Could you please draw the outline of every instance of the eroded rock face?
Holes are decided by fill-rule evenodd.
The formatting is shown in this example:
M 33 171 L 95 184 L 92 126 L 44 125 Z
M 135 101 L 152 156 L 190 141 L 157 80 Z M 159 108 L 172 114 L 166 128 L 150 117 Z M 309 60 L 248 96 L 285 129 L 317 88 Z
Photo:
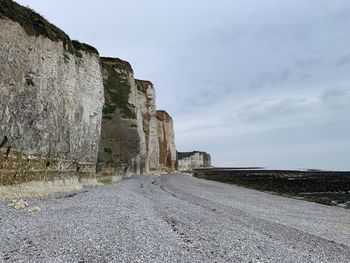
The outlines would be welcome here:
M 165 111 L 156 111 L 158 131 L 159 153 L 159 160 L 160 166 L 166 167 L 174 170 L 176 165 L 176 150 L 174 132 L 173 126 L 173 122 L 171 116 Z
M 84 50 L 84 45 L 71 42 L 67 36 L 63 34 L 65 38 L 52 40 L 38 32 L 29 35 L 21 25 L 14 21 L 0 15 L 0 133 L 0 166 L 3 181 L 9 184 L 13 182 L 11 176 L 25 180 L 33 177 L 50 176 L 55 172 L 67 172 L 68 174 L 78 172 L 95 172 L 95 165 L 97 160 L 102 114 L 102 108 L 104 101 L 102 79 L 98 53 L 95 49 Z M 37 171 L 46 171 L 44 175 Z
M 62 31 L 31 10 L 23 7 L 11 0 L 0 0 L 0 175 L 0 185 L 12 185 L 34 181 L 71 181 L 72 188 L 77 183 L 81 183 L 90 176 L 98 176 L 110 175 L 127 176 L 133 174 L 142 174 L 165 168 L 175 169 L 176 153 L 172 118 L 164 111 L 156 111 L 156 94 L 152 83 L 144 80 L 135 80 L 132 68 L 128 62 L 114 58 L 100 58 L 96 49 L 88 45 L 73 41 Z
M 113 171 L 111 167 L 115 168 L 116 172 L 120 172 L 120 167 L 124 167 L 125 175 L 149 173 L 151 169 L 156 171 L 159 167 L 159 155 L 158 132 L 155 101 L 156 97 L 154 88 L 152 82 L 141 80 L 135 80 L 133 74 L 133 70 L 128 62 L 114 58 L 101 58 L 101 62 L 104 82 L 105 98 L 105 104 L 103 110 L 102 135 L 99 157 L 99 162 L 102 169 L 109 167 L 109 172 Z
M 156 112 L 156 95 L 155 90 L 152 83 L 148 81 L 142 80 L 136 80 L 136 83 L 138 91 L 138 95 L 140 104 L 140 108 L 143 119 L 143 130 L 145 134 L 146 150 L 146 162 L 150 171 L 159 169 L 159 151 L 158 132 Z
M 120 172 L 120 166 L 124 167 L 124 175 L 137 174 L 147 173 L 148 167 L 146 160 L 147 151 L 146 146 L 145 133 L 143 127 L 142 105 L 133 75 L 133 70 L 128 62 L 115 58 L 101 58 L 101 62 L 103 77 L 105 100 L 105 104 L 103 108 L 103 116 L 99 157 L 99 163 L 102 168 L 111 167 L 115 167 L 116 172 Z
M 179 171 L 191 171 L 194 169 L 207 167 L 211 167 L 211 155 L 205 152 L 194 151 L 192 152 L 177 152 L 177 158 L 178 158 L 177 162 L 177 167 Z

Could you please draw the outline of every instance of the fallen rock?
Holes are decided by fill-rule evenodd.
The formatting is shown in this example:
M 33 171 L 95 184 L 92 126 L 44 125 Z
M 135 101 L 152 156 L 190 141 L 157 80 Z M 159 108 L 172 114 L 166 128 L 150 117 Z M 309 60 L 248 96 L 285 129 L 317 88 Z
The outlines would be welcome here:
M 15 209 L 24 209 L 28 206 L 27 202 L 26 202 L 22 199 L 18 200 L 20 201 L 13 200 L 11 201 L 13 202 L 8 205 L 9 206 Z
M 30 207 L 32 208 L 28 208 L 28 212 L 32 212 L 32 213 L 41 211 L 42 210 L 38 207 Z

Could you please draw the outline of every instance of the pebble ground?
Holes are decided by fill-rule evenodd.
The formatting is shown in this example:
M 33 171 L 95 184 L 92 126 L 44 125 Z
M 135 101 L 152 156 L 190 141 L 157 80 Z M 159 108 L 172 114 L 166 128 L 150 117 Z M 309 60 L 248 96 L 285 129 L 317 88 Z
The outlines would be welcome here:
M 76 192 L 56 194 L 45 197 L 25 199 L 30 207 L 40 207 L 40 211 L 30 212 L 26 209 L 17 210 L 8 206 L 9 200 L 0 201 L 0 262 L 163 262 L 237 262 L 241 263 L 274 262 L 278 263 L 289 262 L 332 262 L 350 263 L 350 210 L 286 198 L 226 184 L 197 179 L 187 175 L 178 174 L 158 176 L 136 176 L 108 185 L 97 188 L 89 188 Z

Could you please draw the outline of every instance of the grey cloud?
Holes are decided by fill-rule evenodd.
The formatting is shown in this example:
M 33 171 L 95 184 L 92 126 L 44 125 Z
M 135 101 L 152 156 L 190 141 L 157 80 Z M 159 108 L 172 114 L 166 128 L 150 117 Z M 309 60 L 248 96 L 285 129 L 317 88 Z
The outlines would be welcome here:
M 262 88 L 266 86 L 277 85 L 281 85 L 285 83 L 288 79 L 291 74 L 290 70 L 287 68 L 285 68 L 279 71 L 269 72 L 265 72 L 258 75 L 253 82 L 250 87 L 253 89 L 257 89 Z
M 320 64 L 323 60 L 321 57 L 311 57 L 307 58 L 297 59 L 295 63 L 297 65 L 295 66 L 306 68 L 310 67 L 314 67 Z
M 302 113 L 310 108 L 312 104 L 308 100 L 304 99 L 300 99 L 288 98 L 289 99 L 275 100 L 262 100 L 242 106 L 238 111 L 238 118 L 244 121 L 261 121 L 269 119 L 273 119 L 282 117 L 286 118 L 287 115 L 298 114 Z
M 235 90 L 232 85 L 234 85 L 229 81 L 212 80 L 204 81 L 204 84 L 200 84 L 201 88 L 195 92 L 191 93 L 184 98 L 179 102 L 179 107 L 182 111 L 187 112 L 194 109 L 203 107 L 207 108 L 217 103 L 220 103 L 221 99 L 226 96 L 230 96 Z
M 233 45 L 244 38 L 245 37 L 247 33 L 245 29 L 235 26 L 229 26 L 225 25 L 224 28 L 218 28 L 197 33 L 189 39 L 189 44 L 193 46 L 198 47 L 198 43 L 206 47 L 230 45 Z
M 308 73 L 302 73 L 300 77 L 300 80 L 303 81 L 307 80 L 313 77 L 312 76 L 312 75 Z
M 350 110 L 350 89 L 345 89 L 341 88 L 335 89 L 337 88 L 332 88 L 334 89 L 329 89 L 324 92 L 321 96 L 321 98 L 324 104 L 330 108 L 334 110 L 342 110 L 346 109 Z
M 348 65 L 350 64 L 350 54 L 345 54 L 336 61 L 336 66 L 339 67 L 343 66 Z

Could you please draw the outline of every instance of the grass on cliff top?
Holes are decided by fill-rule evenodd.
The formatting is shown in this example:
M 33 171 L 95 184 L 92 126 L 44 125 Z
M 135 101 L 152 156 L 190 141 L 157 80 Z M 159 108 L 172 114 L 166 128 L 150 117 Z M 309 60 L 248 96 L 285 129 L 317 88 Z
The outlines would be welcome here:
M 201 153 L 198 151 L 193 151 L 191 152 L 177 152 L 177 158 L 179 159 L 183 159 L 191 156 L 197 153 Z
M 68 35 L 54 25 L 50 23 L 40 15 L 30 8 L 24 7 L 11 0 L 0 0 L 0 18 L 7 18 L 15 22 L 19 23 L 29 36 L 37 36 L 41 35 L 48 38 L 53 41 L 62 41 L 65 49 L 69 52 L 79 57 L 83 57 L 80 51 L 84 51 L 98 54 L 98 51 L 93 47 L 86 44 L 81 43 L 77 41 L 71 41 Z
M 123 60 L 118 58 L 105 57 L 101 57 L 100 59 L 103 64 L 112 65 L 112 66 L 121 70 L 122 70 L 133 73 L 133 70 L 129 62 Z
M 125 75 L 116 71 L 114 66 L 108 64 L 102 63 L 103 69 L 107 71 L 108 75 L 107 79 L 104 80 L 105 98 L 105 104 L 103 108 L 103 118 L 109 118 L 111 114 L 115 113 L 116 110 L 119 109 L 122 117 L 128 119 L 136 119 L 136 113 L 130 109 L 134 107 L 129 102 L 129 96 L 131 89 L 128 79 L 125 79 Z

